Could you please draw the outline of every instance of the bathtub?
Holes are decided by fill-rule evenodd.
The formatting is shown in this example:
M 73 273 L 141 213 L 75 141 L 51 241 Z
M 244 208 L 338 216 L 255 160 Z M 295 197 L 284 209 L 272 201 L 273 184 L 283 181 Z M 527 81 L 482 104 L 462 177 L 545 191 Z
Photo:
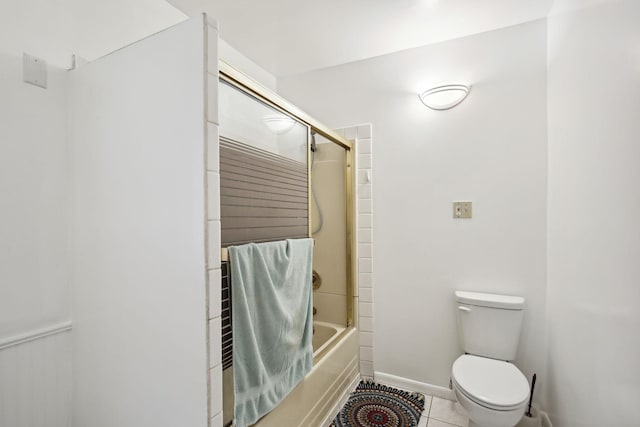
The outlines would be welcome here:
M 325 350 L 335 339 L 336 341 L 346 328 L 340 325 L 326 322 L 314 321 L 314 327 L 312 343 L 314 358 L 314 363 Z
M 314 326 L 313 347 L 314 365 L 312 370 L 291 392 L 277 407 L 254 424 L 255 427 L 317 427 L 327 424 L 344 394 L 359 380 L 358 352 L 358 331 L 352 327 L 348 328 L 331 323 L 315 321 Z M 225 396 L 224 401 L 225 420 L 228 421 L 233 413 L 233 398 L 232 394 L 233 386 L 232 367 L 223 372 Z

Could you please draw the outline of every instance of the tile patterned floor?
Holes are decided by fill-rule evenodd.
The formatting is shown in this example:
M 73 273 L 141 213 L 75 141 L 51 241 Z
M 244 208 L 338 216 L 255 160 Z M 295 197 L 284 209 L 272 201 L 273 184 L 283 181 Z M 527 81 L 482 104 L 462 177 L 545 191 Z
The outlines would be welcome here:
M 425 409 L 421 417 L 418 427 L 450 427 L 454 426 L 461 427 L 468 427 L 468 419 L 465 410 L 458 403 L 433 396 L 425 395 Z

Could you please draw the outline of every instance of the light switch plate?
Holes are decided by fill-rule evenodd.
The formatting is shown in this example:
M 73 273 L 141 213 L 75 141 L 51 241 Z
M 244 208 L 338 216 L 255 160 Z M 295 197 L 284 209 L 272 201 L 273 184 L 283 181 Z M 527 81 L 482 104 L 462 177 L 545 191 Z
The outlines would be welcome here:
M 45 89 L 47 88 L 47 65 L 46 61 L 31 55 L 23 53 L 23 81 Z
M 458 201 L 453 203 L 453 219 L 468 219 L 472 218 L 472 201 Z

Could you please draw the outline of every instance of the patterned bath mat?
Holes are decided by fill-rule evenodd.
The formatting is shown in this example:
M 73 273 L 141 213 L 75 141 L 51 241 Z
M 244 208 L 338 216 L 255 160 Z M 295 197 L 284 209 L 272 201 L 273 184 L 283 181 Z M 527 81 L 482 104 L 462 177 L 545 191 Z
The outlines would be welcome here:
M 416 427 L 424 409 L 425 399 L 423 395 L 418 393 L 413 393 L 368 381 L 361 381 L 332 423 L 330 427 Z

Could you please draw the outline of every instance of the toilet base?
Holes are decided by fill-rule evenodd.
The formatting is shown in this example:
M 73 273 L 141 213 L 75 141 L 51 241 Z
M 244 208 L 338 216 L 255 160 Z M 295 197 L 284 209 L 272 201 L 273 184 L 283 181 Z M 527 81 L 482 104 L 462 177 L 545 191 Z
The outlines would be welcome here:
M 454 386 L 454 390 L 456 398 L 460 405 L 467 410 L 469 421 L 469 427 L 514 427 L 522 417 L 525 411 L 526 403 L 519 407 L 503 411 L 496 410 L 484 407 L 471 400 L 463 394 Z

